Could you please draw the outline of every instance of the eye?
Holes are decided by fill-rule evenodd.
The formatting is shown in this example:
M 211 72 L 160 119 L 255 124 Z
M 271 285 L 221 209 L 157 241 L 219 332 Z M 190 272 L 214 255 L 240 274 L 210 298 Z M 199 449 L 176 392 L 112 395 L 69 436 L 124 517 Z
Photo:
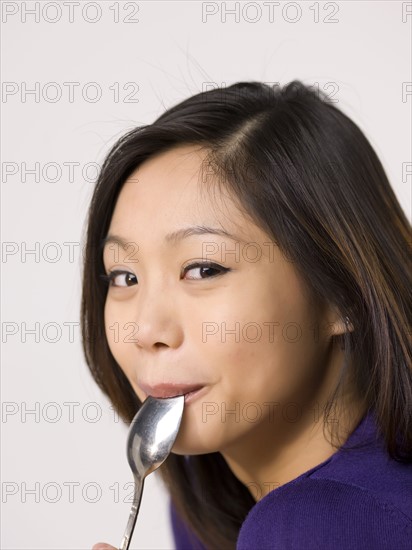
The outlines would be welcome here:
M 184 276 L 189 272 L 193 272 L 191 276 L 187 277 L 187 279 L 192 280 L 199 280 L 214 277 L 225 273 L 226 272 L 230 271 L 230 269 L 211 262 L 197 262 L 188 266 L 184 268 Z
M 102 279 L 111 286 L 116 287 L 129 287 L 137 284 L 137 280 L 136 276 L 132 273 L 125 271 L 116 270 L 110 272 L 106 275 L 101 275 Z

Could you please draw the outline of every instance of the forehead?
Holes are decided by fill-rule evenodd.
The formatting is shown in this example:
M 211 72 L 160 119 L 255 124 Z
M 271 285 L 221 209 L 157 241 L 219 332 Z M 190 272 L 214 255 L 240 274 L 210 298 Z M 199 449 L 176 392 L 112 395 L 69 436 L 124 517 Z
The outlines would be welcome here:
M 195 224 L 214 225 L 236 233 L 250 241 L 264 235 L 237 205 L 224 185 L 217 185 L 217 178 L 208 159 L 208 150 L 199 146 L 186 145 L 158 154 L 141 164 L 126 181 L 120 193 L 111 221 L 110 232 L 120 234 L 131 235 L 137 232 L 141 235 L 143 230 L 146 234 L 164 232 Z

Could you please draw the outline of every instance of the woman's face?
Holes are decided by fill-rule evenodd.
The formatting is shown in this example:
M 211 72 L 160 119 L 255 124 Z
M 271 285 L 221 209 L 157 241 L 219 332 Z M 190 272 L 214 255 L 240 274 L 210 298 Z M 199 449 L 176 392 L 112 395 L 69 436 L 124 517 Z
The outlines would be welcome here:
M 190 385 L 203 388 L 186 401 L 180 432 L 173 449 L 177 454 L 199 454 L 224 450 L 247 441 L 259 444 L 274 428 L 273 424 L 306 411 L 305 406 L 316 397 L 319 386 L 325 378 L 333 317 L 329 309 L 316 307 L 305 294 L 303 285 L 291 262 L 284 258 L 269 236 L 249 220 L 226 195 L 201 193 L 200 169 L 206 152 L 192 146 L 181 146 L 146 161 L 127 180 L 120 193 L 113 215 L 104 252 L 105 273 L 113 272 L 105 307 L 105 329 L 111 351 L 141 401 L 150 393 L 164 397 L 173 392 L 168 386 Z M 114 239 L 122 239 L 124 246 Z

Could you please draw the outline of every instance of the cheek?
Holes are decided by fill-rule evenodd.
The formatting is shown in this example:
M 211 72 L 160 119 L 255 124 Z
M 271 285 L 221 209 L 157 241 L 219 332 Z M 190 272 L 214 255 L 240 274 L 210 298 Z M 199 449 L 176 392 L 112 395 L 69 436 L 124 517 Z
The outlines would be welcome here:
M 119 339 L 116 328 L 117 328 L 119 324 L 119 320 L 118 315 L 115 314 L 114 308 L 110 300 L 111 299 L 106 299 L 104 311 L 104 321 L 106 338 L 109 346 L 110 350 L 115 358 L 119 363 L 117 356 L 120 350 Z
M 240 302 L 237 294 L 234 300 L 227 300 L 208 322 L 204 324 L 203 337 L 203 349 L 211 368 L 217 372 L 221 381 L 219 392 L 223 399 L 243 401 L 286 400 L 299 391 L 306 381 L 316 370 L 322 351 L 316 341 L 312 326 L 315 320 L 308 304 L 298 292 L 280 294 L 256 288 L 254 293 L 250 292 Z
M 134 378 L 135 374 L 133 368 L 134 346 L 133 342 L 128 342 L 130 329 L 127 332 L 123 329 L 126 324 L 124 312 L 117 304 L 108 299 L 105 304 L 104 315 L 105 332 L 110 351 L 118 364 L 125 374 L 133 386 L 136 392 Z

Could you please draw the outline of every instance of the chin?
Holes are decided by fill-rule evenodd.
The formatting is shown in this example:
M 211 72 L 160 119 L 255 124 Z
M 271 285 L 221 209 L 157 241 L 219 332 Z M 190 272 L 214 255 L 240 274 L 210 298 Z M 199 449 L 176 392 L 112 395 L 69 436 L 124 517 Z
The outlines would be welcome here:
M 219 449 L 206 447 L 201 445 L 196 445 L 192 443 L 187 445 L 183 444 L 179 445 L 175 444 L 172 449 L 171 453 L 181 456 L 185 456 L 185 455 L 189 456 L 202 455 L 211 453 L 218 452 Z
M 189 428 L 183 421 L 175 442 L 172 448 L 172 453 L 178 455 L 199 455 L 211 453 L 219 451 L 219 445 L 215 438 L 211 441 L 206 430 L 199 430 L 201 429 L 192 426 Z

